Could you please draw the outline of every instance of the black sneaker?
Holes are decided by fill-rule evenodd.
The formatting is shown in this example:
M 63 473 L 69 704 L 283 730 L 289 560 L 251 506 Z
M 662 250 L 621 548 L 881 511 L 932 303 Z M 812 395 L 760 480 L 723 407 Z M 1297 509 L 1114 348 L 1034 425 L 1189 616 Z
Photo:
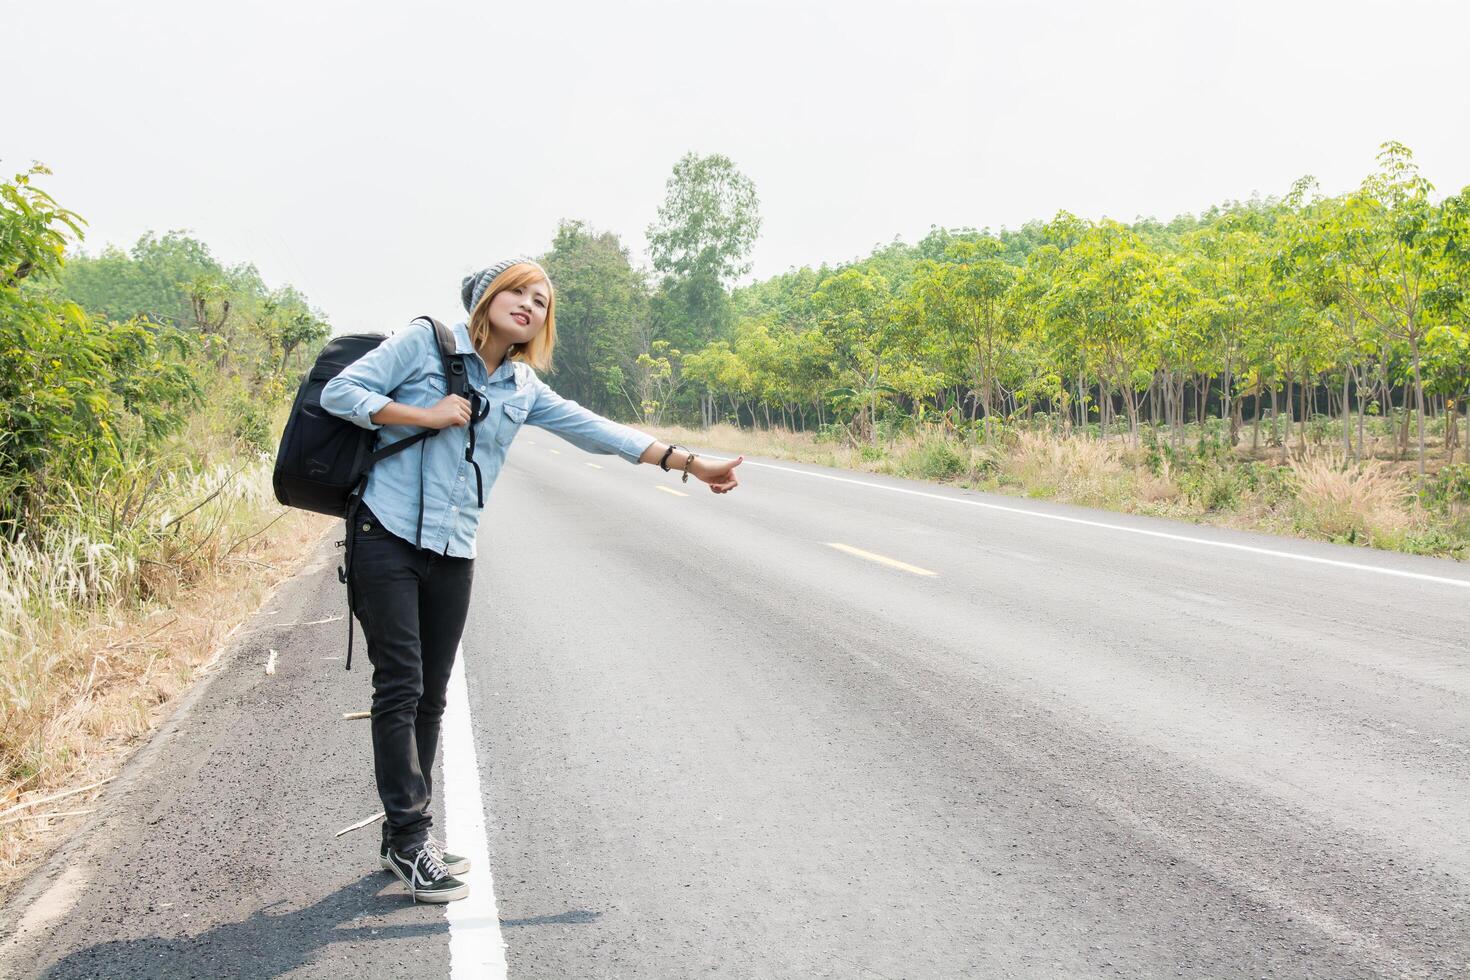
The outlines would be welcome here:
M 465 875 L 470 869 L 470 862 L 469 858 L 453 854 L 444 850 L 442 846 L 431 836 L 424 842 L 446 867 L 449 873 L 456 876 Z M 380 863 L 383 869 L 392 871 L 392 867 L 389 860 L 389 845 L 385 838 L 380 845 Z
M 467 897 L 469 889 L 468 884 L 450 875 L 445 865 L 429 847 L 422 845 L 407 853 L 396 848 L 390 848 L 387 858 L 390 870 L 406 885 L 415 902 L 445 903 Z

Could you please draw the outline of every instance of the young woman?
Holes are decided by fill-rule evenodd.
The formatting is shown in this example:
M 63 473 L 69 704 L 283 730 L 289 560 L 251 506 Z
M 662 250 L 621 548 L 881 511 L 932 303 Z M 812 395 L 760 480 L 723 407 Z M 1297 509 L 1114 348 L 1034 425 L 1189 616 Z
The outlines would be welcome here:
M 449 853 L 430 834 L 431 779 L 451 667 L 467 616 L 480 514 L 512 440 L 525 422 L 549 430 L 588 452 L 617 455 L 633 464 L 654 462 L 705 482 L 717 494 L 737 487 L 734 462 L 705 459 L 601 416 L 556 394 L 534 372 L 548 369 L 555 341 L 554 290 L 543 268 L 529 259 L 506 259 L 464 279 L 461 295 L 469 320 L 453 326 L 459 352 L 467 354 L 471 398 L 451 395 L 432 327 L 417 320 L 348 367 L 324 387 L 320 402 L 325 410 L 369 429 L 381 428 L 380 447 L 427 429 L 452 429 L 379 463 L 372 471 L 352 528 L 354 554 L 350 585 L 373 667 L 372 733 L 376 782 L 385 812 L 379 862 L 406 883 L 415 901 L 448 902 L 467 895 L 468 859 Z

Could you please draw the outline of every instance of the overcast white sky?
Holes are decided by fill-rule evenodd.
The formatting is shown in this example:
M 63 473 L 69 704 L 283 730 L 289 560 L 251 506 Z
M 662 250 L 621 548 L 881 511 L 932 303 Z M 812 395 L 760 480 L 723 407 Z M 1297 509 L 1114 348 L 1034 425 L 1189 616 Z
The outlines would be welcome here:
M 503 256 L 546 250 L 560 218 L 579 218 L 618 234 L 639 262 L 672 165 L 686 151 L 726 153 L 757 185 L 764 222 L 754 253 L 754 276 L 857 257 L 897 235 L 914 242 L 932 225 L 1010 227 L 1066 209 L 1088 217 L 1170 216 L 1254 193 L 1283 194 L 1300 174 L 1315 174 L 1329 194 L 1351 189 L 1371 170 L 1380 141 L 1408 143 L 1425 174 L 1445 193 L 1470 183 L 1470 89 L 1464 74 L 1470 5 L 1456 2 L 1210 2 L 837 0 L 543 0 L 520 4 L 431 0 L 414 3 L 136 0 L 129 3 L 4 0 L 0 170 L 13 175 L 39 159 L 56 172 L 42 185 L 90 223 L 86 248 L 130 244 L 146 230 L 190 229 L 227 262 L 253 260 L 271 285 L 293 282 L 342 329 L 392 330 L 420 312 L 459 317 L 459 278 Z

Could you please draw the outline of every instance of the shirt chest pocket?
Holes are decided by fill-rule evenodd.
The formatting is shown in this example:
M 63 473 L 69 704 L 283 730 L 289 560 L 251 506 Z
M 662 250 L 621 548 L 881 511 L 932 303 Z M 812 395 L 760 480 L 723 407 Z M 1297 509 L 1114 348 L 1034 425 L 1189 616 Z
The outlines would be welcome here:
M 511 400 L 502 404 L 498 417 L 499 427 L 496 438 L 499 446 L 508 446 L 522 426 L 528 416 L 528 408 L 524 405 Z
M 448 383 L 442 372 L 425 371 L 407 382 L 390 396 L 396 400 L 421 407 L 429 407 L 435 405 L 448 394 Z

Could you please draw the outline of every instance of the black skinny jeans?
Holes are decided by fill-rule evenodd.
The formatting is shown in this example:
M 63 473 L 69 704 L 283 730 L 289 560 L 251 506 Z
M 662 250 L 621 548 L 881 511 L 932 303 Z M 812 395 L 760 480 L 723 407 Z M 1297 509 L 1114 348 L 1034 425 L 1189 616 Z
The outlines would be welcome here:
M 406 849 L 424 841 L 431 826 L 432 769 L 437 750 L 450 672 L 466 619 L 475 560 L 435 554 L 384 530 L 368 506 L 361 504 L 353 525 L 354 549 L 352 577 L 355 611 L 366 637 L 374 690 L 371 717 L 376 783 L 386 816 L 382 834 L 395 848 Z

